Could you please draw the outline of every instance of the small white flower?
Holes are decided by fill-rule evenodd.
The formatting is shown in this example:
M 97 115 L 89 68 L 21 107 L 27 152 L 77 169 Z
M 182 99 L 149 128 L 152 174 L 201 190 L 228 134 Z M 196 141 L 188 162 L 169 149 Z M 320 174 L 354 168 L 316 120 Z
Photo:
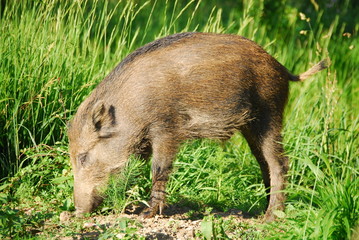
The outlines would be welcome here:
M 302 35 L 307 35 L 307 32 L 309 31 L 305 30 L 301 30 L 299 33 Z
M 351 37 L 351 33 L 345 32 L 347 33 L 343 33 L 343 36 L 349 38 Z
M 302 20 L 306 20 L 306 15 L 304 13 L 300 12 L 299 13 L 301 21 Z

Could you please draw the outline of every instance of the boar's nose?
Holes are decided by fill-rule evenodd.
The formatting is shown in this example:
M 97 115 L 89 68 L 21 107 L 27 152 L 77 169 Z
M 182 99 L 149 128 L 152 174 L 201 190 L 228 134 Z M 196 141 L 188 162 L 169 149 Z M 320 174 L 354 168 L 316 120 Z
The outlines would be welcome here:
M 88 204 L 85 205 L 77 204 L 76 197 L 75 200 L 75 205 L 76 209 L 75 214 L 76 217 L 83 217 L 84 215 L 84 214 L 92 212 L 95 209 L 102 203 L 103 199 L 103 197 L 99 196 L 93 196 L 88 203 Z

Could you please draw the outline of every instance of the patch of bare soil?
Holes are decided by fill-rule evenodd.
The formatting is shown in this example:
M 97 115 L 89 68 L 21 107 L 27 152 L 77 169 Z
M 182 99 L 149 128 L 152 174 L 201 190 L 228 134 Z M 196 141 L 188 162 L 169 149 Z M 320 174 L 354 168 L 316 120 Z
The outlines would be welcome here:
M 134 233 L 138 236 L 143 236 L 147 239 L 169 240 L 172 239 L 203 239 L 198 237 L 201 230 L 201 223 L 204 216 L 198 217 L 192 215 L 189 219 L 189 209 L 172 206 L 165 210 L 164 215 L 158 215 L 153 218 L 146 219 L 142 217 L 137 213 L 120 214 L 103 216 L 101 215 L 86 219 L 83 225 L 83 229 L 88 229 L 81 234 L 77 234 L 73 236 L 60 238 L 58 239 L 97 239 L 106 229 L 117 228 L 121 228 L 121 222 L 126 225 L 126 229 L 134 229 Z M 232 210 L 228 212 L 216 212 L 211 214 L 219 216 L 223 219 L 230 219 L 235 223 L 242 223 L 244 222 L 250 224 L 256 222 L 256 220 L 238 210 Z M 120 239 L 125 238 L 127 233 L 123 231 L 116 233 L 115 236 Z M 71 221 L 64 212 L 60 218 L 62 222 Z M 226 233 L 230 237 L 231 233 Z

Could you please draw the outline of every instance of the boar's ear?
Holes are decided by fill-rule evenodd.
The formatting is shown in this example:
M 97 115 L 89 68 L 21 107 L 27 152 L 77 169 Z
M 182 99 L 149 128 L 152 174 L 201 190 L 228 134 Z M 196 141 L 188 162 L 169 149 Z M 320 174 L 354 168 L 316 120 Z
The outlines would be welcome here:
M 91 116 L 92 116 L 92 122 L 94 129 L 95 132 L 98 132 L 100 138 L 101 137 L 111 137 L 111 136 L 114 132 L 114 127 L 116 123 L 115 111 L 115 107 L 111 105 L 108 107 L 106 107 L 104 101 L 100 100 L 96 102 L 93 108 Z

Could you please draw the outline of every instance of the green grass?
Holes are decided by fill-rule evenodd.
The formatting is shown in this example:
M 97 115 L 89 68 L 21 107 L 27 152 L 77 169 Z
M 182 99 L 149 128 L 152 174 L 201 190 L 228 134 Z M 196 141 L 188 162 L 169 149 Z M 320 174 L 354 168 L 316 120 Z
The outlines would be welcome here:
M 294 73 L 300 73 L 316 62 L 328 56 L 332 62 L 331 68 L 302 83 L 292 83 L 290 97 L 285 115 L 284 146 L 290 161 L 287 208 L 284 213 L 279 213 L 279 222 L 261 225 L 258 221 L 253 225 L 217 218 L 210 214 L 211 210 L 227 211 L 231 209 L 239 209 L 255 216 L 265 210 L 265 197 L 259 167 L 242 137 L 238 135 L 222 145 L 208 140 L 185 143 L 179 153 L 167 188 L 169 204 L 190 207 L 189 217 L 204 219 L 201 232 L 203 238 L 226 239 L 229 235 L 246 239 L 349 239 L 358 230 L 359 200 L 359 80 L 358 4 L 347 0 L 330 7 L 326 1 L 316 1 L 319 5 L 317 12 L 311 1 L 243 1 L 242 5 L 234 1 L 143 1 L 69 1 L 49 0 L 45 2 L 25 1 L 1 1 L 0 16 L 0 186 L 0 238 L 46 238 L 61 235 L 70 236 L 83 231 L 81 219 L 65 227 L 59 221 L 59 212 L 73 210 L 72 189 L 72 176 L 67 149 L 66 123 L 89 93 L 119 61 L 136 48 L 159 37 L 182 31 L 202 31 L 239 34 L 256 41 Z M 151 185 L 149 164 L 132 158 L 125 172 L 113 179 L 107 191 L 108 198 L 95 214 L 119 213 L 131 204 L 145 202 L 148 198 Z M 127 220 L 120 220 L 117 224 L 126 236 L 142 239 Z M 115 228 L 101 229 L 100 238 L 116 237 Z M 301 20 L 300 12 L 306 13 Z

